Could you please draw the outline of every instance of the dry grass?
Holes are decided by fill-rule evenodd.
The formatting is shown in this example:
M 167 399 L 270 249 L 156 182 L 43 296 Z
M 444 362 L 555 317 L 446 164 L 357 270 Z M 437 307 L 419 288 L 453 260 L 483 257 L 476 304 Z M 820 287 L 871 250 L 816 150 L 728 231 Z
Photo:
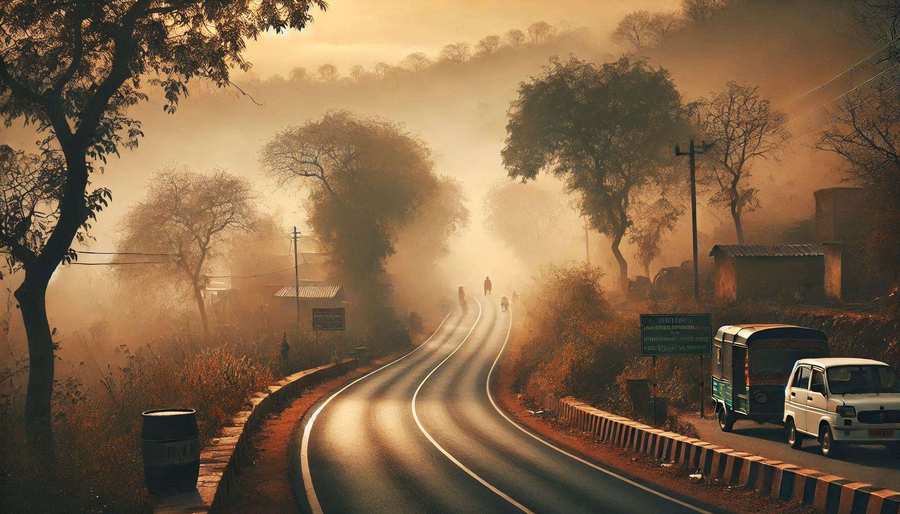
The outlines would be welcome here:
M 88 392 L 75 378 L 57 384 L 54 409 L 57 464 L 52 477 L 38 475 L 40 469 L 25 450 L 24 437 L 20 424 L 21 414 L 12 401 L 5 404 L 6 412 L 0 413 L 0 449 L 3 463 L 0 487 L 0 512 L 51 512 L 118 513 L 145 512 L 149 510 L 148 497 L 144 488 L 140 449 L 141 411 L 152 408 L 172 406 L 196 407 L 202 440 L 212 436 L 233 413 L 238 411 L 246 398 L 272 381 L 273 373 L 269 366 L 243 355 L 228 346 L 208 349 L 186 355 L 178 351 L 158 352 L 146 347 L 132 354 L 123 348 L 125 364 L 117 369 L 109 369 L 102 381 L 102 387 Z

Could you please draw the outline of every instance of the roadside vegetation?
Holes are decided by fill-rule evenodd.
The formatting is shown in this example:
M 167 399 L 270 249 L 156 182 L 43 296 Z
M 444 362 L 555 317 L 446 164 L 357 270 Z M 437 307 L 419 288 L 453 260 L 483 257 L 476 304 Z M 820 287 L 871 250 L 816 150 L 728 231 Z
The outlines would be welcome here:
M 828 337 L 832 355 L 863 357 L 882 360 L 900 369 L 900 323 L 896 317 L 884 312 L 868 312 L 856 313 L 824 308 L 788 307 L 770 304 L 746 304 L 730 306 L 697 305 L 686 295 L 653 304 L 623 304 L 620 299 L 610 302 L 609 295 L 600 284 L 601 273 L 593 268 L 578 266 L 567 268 L 547 268 L 535 280 L 535 286 L 520 302 L 513 335 L 517 349 L 515 362 L 508 364 L 514 375 L 513 387 L 531 405 L 540 407 L 547 398 L 571 396 L 617 413 L 634 416 L 627 389 L 627 379 L 652 379 L 650 358 L 640 356 L 639 313 L 663 313 L 683 311 L 711 312 L 713 327 L 750 320 L 799 324 L 822 330 Z M 697 356 L 657 358 L 656 373 L 657 393 L 676 409 L 698 409 L 701 378 Z M 703 380 L 709 384 L 708 369 L 703 369 Z

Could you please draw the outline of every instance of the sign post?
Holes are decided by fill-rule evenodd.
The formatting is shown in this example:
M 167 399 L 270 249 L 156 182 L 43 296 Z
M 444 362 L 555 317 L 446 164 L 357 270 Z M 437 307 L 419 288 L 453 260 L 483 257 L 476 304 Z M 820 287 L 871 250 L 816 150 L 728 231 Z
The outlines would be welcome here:
M 640 314 L 641 342 L 641 356 L 651 356 L 653 361 L 653 372 L 652 397 L 656 397 L 656 374 L 655 365 L 657 355 L 700 355 L 700 416 L 704 417 L 704 380 L 703 355 L 711 352 L 711 319 L 710 314 Z
M 344 307 L 338 308 L 312 308 L 312 325 L 314 330 L 316 342 L 316 346 L 318 346 L 318 334 L 320 330 L 325 331 L 344 331 L 346 328 L 346 311 Z M 336 346 L 332 348 L 332 354 L 333 360 L 337 358 Z

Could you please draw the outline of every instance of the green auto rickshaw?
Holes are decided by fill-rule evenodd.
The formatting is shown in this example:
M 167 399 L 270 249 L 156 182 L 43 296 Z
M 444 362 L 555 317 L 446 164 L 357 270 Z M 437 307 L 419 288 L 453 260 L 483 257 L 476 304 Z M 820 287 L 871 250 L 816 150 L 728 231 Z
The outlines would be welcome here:
M 713 341 L 711 361 L 711 390 L 719 425 L 722 431 L 730 432 L 735 422 L 740 419 L 750 419 L 760 423 L 767 422 L 781 423 L 784 409 L 784 392 L 787 380 L 796 361 L 803 358 L 823 357 L 828 355 L 827 338 L 823 332 L 811 328 L 781 324 L 740 324 L 722 326 L 718 330 Z

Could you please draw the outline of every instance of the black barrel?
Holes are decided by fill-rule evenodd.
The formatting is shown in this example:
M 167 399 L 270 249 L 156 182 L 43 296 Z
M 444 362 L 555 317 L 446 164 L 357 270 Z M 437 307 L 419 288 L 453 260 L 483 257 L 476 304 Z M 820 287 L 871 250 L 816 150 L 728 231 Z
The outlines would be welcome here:
M 145 483 L 151 493 L 159 495 L 191 491 L 195 489 L 199 471 L 200 451 L 195 409 L 157 409 L 143 412 L 142 443 Z

